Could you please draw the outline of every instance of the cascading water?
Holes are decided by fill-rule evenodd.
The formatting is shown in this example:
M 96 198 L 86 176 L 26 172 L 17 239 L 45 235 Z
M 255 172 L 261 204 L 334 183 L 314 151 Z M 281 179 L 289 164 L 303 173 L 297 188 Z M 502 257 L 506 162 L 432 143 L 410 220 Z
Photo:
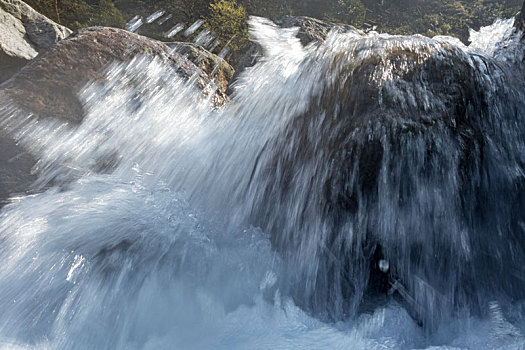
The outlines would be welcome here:
M 88 85 L 81 94 L 88 114 L 79 126 L 25 117 L 11 104 L 3 108 L 1 125 L 37 158 L 37 195 L 13 197 L 0 213 L 0 345 L 6 348 L 115 349 L 333 349 L 338 348 L 391 349 L 424 348 L 521 349 L 525 346 L 524 293 L 525 282 L 524 219 L 524 82 L 517 76 L 523 56 L 509 22 L 499 22 L 479 35 L 469 49 L 449 38 L 408 37 L 357 33 L 332 33 L 324 43 L 303 48 L 292 29 L 278 29 L 264 19 L 251 19 L 252 33 L 266 49 L 266 58 L 240 76 L 231 102 L 217 111 L 190 81 L 185 82 L 159 60 L 143 57 L 107 68 L 107 82 Z M 378 278 L 398 287 L 399 297 L 385 295 Z M 389 265 L 388 277 L 376 267 L 380 258 Z M 490 44 L 481 42 L 500 32 Z

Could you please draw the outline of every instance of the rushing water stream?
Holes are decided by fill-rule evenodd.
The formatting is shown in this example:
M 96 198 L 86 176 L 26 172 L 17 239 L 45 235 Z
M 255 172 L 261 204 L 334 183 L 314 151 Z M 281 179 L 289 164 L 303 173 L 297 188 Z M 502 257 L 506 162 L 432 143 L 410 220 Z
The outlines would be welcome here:
M 332 33 L 324 43 L 303 48 L 292 29 L 278 29 L 264 19 L 251 19 L 251 32 L 266 50 L 266 57 L 239 77 L 231 100 L 222 109 L 211 108 L 209 99 L 156 58 L 140 57 L 129 63 L 108 66 L 106 82 L 88 85 L 81 94 L 88 114 L 80 125 L 23 116 L 11 105 L 3 108 L 0 124 L 37 158 L 38 194 L 15 197 L 0 213 L 0 347 L 20 349 L 525 349 L 525 195 L 525 99 L 519 64 L 524 53 L 513 34 L 512 21 L 501 21 L 472 35 L 474 43 L 468 48 L 451 38 L 402 37 L 367 33 Z

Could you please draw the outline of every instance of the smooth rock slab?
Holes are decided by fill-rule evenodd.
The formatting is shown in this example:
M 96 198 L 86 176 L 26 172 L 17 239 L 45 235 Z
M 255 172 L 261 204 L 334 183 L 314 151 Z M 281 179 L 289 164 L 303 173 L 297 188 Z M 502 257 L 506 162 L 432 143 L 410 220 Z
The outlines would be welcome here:
M 69 29 L 56 23 L 32 9 L 30 6 L 19 0 L 0 0 L 0 83 L 8 79 L 16 73 L 21 68 L 40 53 L 46 50 L 60 40 L 64 39 L 72 33 Z

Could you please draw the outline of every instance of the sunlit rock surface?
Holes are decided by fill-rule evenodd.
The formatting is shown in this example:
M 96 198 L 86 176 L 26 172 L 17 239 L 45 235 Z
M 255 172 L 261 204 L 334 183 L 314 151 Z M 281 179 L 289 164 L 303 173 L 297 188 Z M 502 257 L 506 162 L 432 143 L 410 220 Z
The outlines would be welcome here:
M 54 22 L 46 17 L 38 13 L 25 3 L 19 0 L 0 0 L 0 83 L 8 79 L 29 61 L 46 50 L 60 40 L 64 39 L 71 34 L 71 30 Z
M 223 93 L 225 93 L 230 82 L 235 72 L 232 66 L 224 59 L 212 53 L 198 45 L 186 42 L 174 42 L 172 43 L 167 43 L 168 46 L 187 58 L 193 62 L 209 76 L 214 78 L 219 89 Z
M 183 77 L 188 78 L 196 74 L 200 85 L 203 89 L 210 88 L 212 94 L 216 94 L 216 102 L 221 103 L 223 99 L 222 93 L 213 91 L 210 79 L 196 67 L 193 63 L 176 52 L 172 53 L 169 47 L 163 43 L 120 29 L 100 27 L 94 27 L 80 30 L 66 40 L 61 41 L 22 69 L 18 75 L 0 86 L 0 92 L 9 97 L 20 107 L 40 117 L 54 117 L 78 122 L 84 117 L 84 110 L 77 96 L 80 90 L 86 83 L 104 79 L 103 71 L 109 63 L 117 61 L 128 61 L 140 54 L 147 54 L 165 59 L 166 63 L 178 71 Z

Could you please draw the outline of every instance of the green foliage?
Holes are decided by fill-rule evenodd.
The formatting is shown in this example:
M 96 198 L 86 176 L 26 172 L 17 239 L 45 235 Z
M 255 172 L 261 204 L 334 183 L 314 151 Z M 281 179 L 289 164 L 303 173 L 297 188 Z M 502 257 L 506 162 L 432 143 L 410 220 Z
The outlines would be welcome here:
M 101 0 L 97 1 L 91 0 L 58 0 L 57 2 L 60 19 L 61 24 L 75 30 L 83 27 L 95 25 L 122 27 L 125 23 L 123 15 L 115 6 L 111 0 Z M 25 0 L 28 4 L 44 15 L 58 22 L 57 14 L 55 10 L 54 0 Z
M 225 0 L 217 0 L 217 1 L 209 5 L 209 13 L 207 17 L 205 17 L 205 27 L 210 30 L 212 34 L 216 36 L 220 42 L 220 47 L 224 47 L 229 42 L 229 47 L 233 52 L 234 54 L 245 48 L 249 45 L 248 30 L 248 26 L 247 22 L 248 18 L 248 14 L 243 6 L 238 4 L 235 0 L 231 1 Z
M 177 0 L 173 2 L 173 6 L 175 11 L 183 14 L 183 21 L 188 24 L 192 23 L 204 16 L 206 16 L 209 10 L 209 0 Z
M 61 23 L 72 29 L 95 25 L 123 27 L 126 19 L 130 19 L 136 15 L 146 17 L 155 11 L 162 9 L 174 16 L 162 25 L 154 24 L 142 26 L 137 33 L 166 41 L 164 33 L 179 22 L 187 26 L 201 18 L 205 20 L 205 26 L 221 40 L 220 49 L 231 40 L 229 46 L 233 54 L 232 61 L 234 62 L 242 50 L 249 45 L 247 23 L 248 13 L 276 20 L 284 15 L 309 16 L 366 28 L 376 26 L 378 31 L 394 34 L 405 34 L 420 33 L 428 36 L 441 35 L 454 35 L 466 43 L 469 35 L 469 28 L 475 29 L 490 24 L 497 18 L 508 18 L 514 15 L 521 7 L 523 0 L 236 0 L 175 0 L 57 0 Z M 58 21 L 55 9 L 55 0 L 25 0 L 28 4 L 53 20 Z M 174 40 L 189 40 L 181 35 Z
M 285 0 L 268 0 L 264 1 L 258 0 L 239 0 L 239 3 L 245 7 L 247 11 L 250 15 L 260 16 L 272 19 L 277 19 L 285 15 L 291 15 L 294 13 L 293 6 Z
M 349 24 L 353 25 L 357 27 L 362 27 L 365 19 L 366 12 L 366 8 L 360 0 L 338 0 L 334 5 L 331 10 L 325 13 L 324 17 L 332 21 L 340 22 Z
M 74 30 L 84 27 L 88 26 L 89 21 L 92 13 L 92 9 L 86 2 L 82 1 L 73 1 L 66 0 L 58 2 L 58 7 L 62 24 Z
M 123 27 L 126 22 L 123 15 L 120 10 L 117 9 L 111 0 L 100 0 L 97 5 L 92 5 L 92 12 L 91 17 L 87 23 L 87 25 L 97 25 L 115 27 Z
M 497 18 L 508 18 L 518 11 L 519 0 L 399 0 L 395 1 L 367 0 L 362 0 L 368 10 L 365 22 L 369 24 L 377 25 L 379 30 L 395 34 L 405 34 L 420 33 L 428 36 L 441 35 L 451 35 L 459 38 L 466 43 L 469 36 L 469 28 L 478 29 L 482 26 L 489 25 Z

